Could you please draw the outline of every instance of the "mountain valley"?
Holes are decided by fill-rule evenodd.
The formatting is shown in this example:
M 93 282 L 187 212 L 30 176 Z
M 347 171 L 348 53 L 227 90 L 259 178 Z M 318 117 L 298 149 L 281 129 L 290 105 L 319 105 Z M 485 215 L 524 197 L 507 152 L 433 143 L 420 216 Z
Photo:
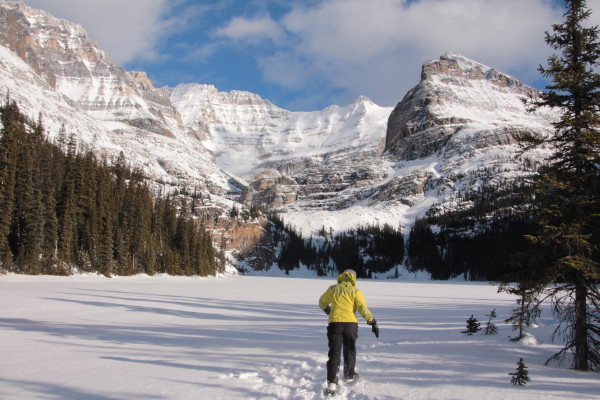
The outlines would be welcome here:
M 111 63 L 106 54 L 88 37 L 82 27 L 20 3 L 0 2 L 0 90 L 33 119 L 42 119 L 49 140 L 58 141 L 63 134 L 73 138 L 81 149 L 88 149 L 112 163 L 122 155 L 132 167 L 140 170 L 157 193 L 197 193 L 202 200 L 198 210 L 223 246 L 239 251 L 249 251 L 260 242 L 266 222 L 231 220 L 231 209 L 257 207 L 276 214 L 306 238 L 318 235 L 322 229 L 341 233 L 363 225 L 390 225 L 407 233 L 417 217 L 423 216 L 433 206 L 446 210 L 469 207 L 469 195 L 485 188 L 501 188 L 534 171 L 553 149 L 521 150 L 516 137 L 525 132 L 549 133 L 556 115 L 550 110 L 527 111 L 521 99 L 535 95 L 535 90 L 494 69 L 451 51 L 423 64 L 420 82 L 393 107 L 380 106 L 363 96 L 344 106 L 333 105 L 320 111 L 294 112 L 283 109 L 255 94 L 241 91 L 221 92 L 212 85 L 185 82 L 175 87 L 155 88 L 144 72 L 129 72 Z

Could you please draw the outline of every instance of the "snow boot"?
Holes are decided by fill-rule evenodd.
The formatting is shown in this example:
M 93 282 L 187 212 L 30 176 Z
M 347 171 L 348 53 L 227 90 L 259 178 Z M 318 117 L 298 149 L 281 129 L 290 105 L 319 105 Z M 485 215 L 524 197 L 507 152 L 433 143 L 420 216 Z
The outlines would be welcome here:
M 327 396 L 333 396 L 337 394 L 338 392 L 338 384 L 337 384 L 334 382 L 329 382 L 327 386 L 324 390 L 324 394 Z
M 355 373 L 352 375 L 347 375 L 345 378 L 345 383 L 350 385 L 355 383 L 359 378 L 359 374 Z

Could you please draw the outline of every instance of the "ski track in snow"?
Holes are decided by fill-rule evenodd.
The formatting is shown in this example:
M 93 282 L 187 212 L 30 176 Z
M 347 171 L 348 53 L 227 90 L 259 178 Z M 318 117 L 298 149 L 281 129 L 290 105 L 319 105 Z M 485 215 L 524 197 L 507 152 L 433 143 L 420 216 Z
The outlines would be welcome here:
M 323 399 L 327 358 L 326 317 L 316 304 L 319 296 L 333 282 L 332 278 L 233 277 L 219 279 L 158 276 L 119 277 L 110 279 L 95 276 L 43 277 L 0 275 L 0 340 L 3 344 L 3 355 L 0 359 L 0 399 L 144 400 L 251 399 Z M 507 336 L 515 336 L 503 321 L 513 308 L 514 298 L 497 292 L 495 287 L 483 283 L 404 281 L 358 281 L 370 308 L 380 323 L 381 335 L 377 340 L 361 320 L 357 345 L 357 370 L 362 378 L 351 387 L 342 385 L 336 399 L 471 400 L 521 400 L 596 399 L 600 389 L 600 374 L 578 372 L 554 366 L 544 367 L 544 361 L 561 347 L 548 341 L 556 323 L 546 309 L 524 343 L 509 343 Z M 462 335 L 467 318 L 473 313 L 485 327 L 487 313 L 496 308 L 499 335 Z M 526 387 L 511 387 L 508 373 L 513 372 L 520 357 L 524 358 L 532 380 Z

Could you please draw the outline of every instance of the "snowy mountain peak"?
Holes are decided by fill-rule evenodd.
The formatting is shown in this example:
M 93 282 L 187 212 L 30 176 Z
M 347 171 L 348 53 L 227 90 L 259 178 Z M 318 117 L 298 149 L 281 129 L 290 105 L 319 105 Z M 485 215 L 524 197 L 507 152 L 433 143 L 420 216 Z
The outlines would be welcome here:
M 371 104 L 375 104 L 371 99 L 363 95 L 362 95 L 358 97 L 351 103 L 353 104 L 364 103 Z
M 332 106 L 320 111 L 308 112 L 292 112 L 278 107 L 255 94 L 242 91 L 220 92 L 213 85 L 181 84 L 176 87 L 168 90 L 173 104 L 181 115 L 183 121 L 216 155 L 217 164 L 224 170 L 234 175 L 247 178 L 254 173 L 253 169 L 266 162 L 277 162 L 297 158 L 319 156 L 332 152 L 338 153 L 344 149 L 357 149 L 374 151 L 384 136 L 385 123 L 392 108 L 379 107 L 362 95 L 346 107 Z
M 442 80 L 446 83 L 464 84 L 465 81 L 486 80 L 499 87 L 509 87 L 512 91 L 516 90 L 527 94 L 533 90 L 518 80 L 510 76 L 460 54 L 456 52 L 451 51 L 444 54 L 437 60 L 431 60 L 425 63 L 422 68 L 421 81 L 434 80 Z
M 421 80 L 396 107 L 380 107 L 362 95 L 345 106 L 331 106 L 319 111 L 293 112 L 278 107 L 254 93 L 239 91 L 221 92 L 215 86 L 192 83 L 159 89 L 155 88 L 144 72 L 127 72 L 114 64 L 81 27 L 29 8 L 23 4 L 0 1 L 0 92 L 8 91 L 26 113 L 35 119 L 40 112 L 50 131 L 56 132 L 62 126 L 80 142 L 111 161 L 123 151 L 132 166 L 142 169 L 148 178 L 161 184 L 192 188 L 215 195 L 210 197 L 221 206 L 231 207 L 233 201 L 264 206 L 285 212 L 286 220 L 308 236 L 324 226 L 339 231 L 365 224 L 385 222 L 395 226 L 407 226 L 433 204 L 455 203 L 459 191 L 475 190 L 489 179 L 505 181 L 518 175 L 521 161 L 513 158 L 515 135 L 524 130 L 548 131 L 552 115 L 542 110 L 537 113 L 527 113 L 520 99 L 535 91 L 517 80 L 454 52 L 449 52 L 423 65 Z M 481 177 L 478 172 L 498 165 L 503 175 Z
M 463 69 L 471 69 L 475 67 L 478 67 L 484 70 L 490 69 L 490 67 L 484 65 L 457 52 L 453 51 L 448 51 L 439 57 L 439 60 L 443 60 L 455 61 L 461 64 Z M 433 60 L 432 62 L 437 62 L 438 60 Z
M 251 92 L 235 90 L 228 92 L 220 92 L 215 86 L 211 85 L 195 83 L 180 84 L 174 88 L 168 88 L 166 89 L 170 96 L 181 102 L 189 100 L 199 103 L 216 103 L 234 105 L 263 105 L 269 107 L 275 107 L 272 103 Z
M 22 1 L 4 1 L 0 3 L 0 9 L 3 9 L 5 14 L 10 9 L 18 15 L 22 15 L 27 22 L 29 28 L 33 27 L 41 30 L 45 29 L 49 31 L 60 29 L 70 36 L 76 36 L 87 37 L 87 34 L 85 30 L 81 25 L 65 20 L 54 17 L 49 13 L 43 10 L 30 8 Z
M 150 179 L 171 184 L 206 188 L 215 193 L 222 193 L 228 190 L 227 180 L 212 162 L 212 154 L 184 129 L 179 116 L 164 92 L 154 87 L 144 72 L 127 72 L 112 63 L 96 43 L 90 40 L 81 26 L 56 18 L 45 12 L 31 9 L 20 3 L 9 3 L 1 1 L 0 6 L 0 43 L 2 59 L 0 63 L 0 90 L 4 93 L 9 90 L 12 98 L 19 103 L 23 111 L 35 118 L 41 114 L 51 136 L 56 135 L 58 130 L 65 128 L 67 135 L 74 135 L 77 142 L 112 160 L 123 152 L 132 166 L 142 169 Z
M 95 41 L 90 40 L 81 26 L 56 18 L 45 12 L 31 9 L 19 3 L 10 3 L 0 2 L 0 22 L 4 29 L 0 29 L 0 44 L 10 49 L 25 61 L 56 90 L 76 103 L 79 107 L 100 120 L 123 123 L 146 132 L 174 137 L 180 134 L 179 123 L 169 98 L 155 88 L 145 74 L 140 72 L 128 73 L 121 68 L 111 63 L 105 52 L 100 49 Z
M 512 136 L 505 133 L 527 130 L 548 130 L 547 116 L 543 110 L 537 113 L 528 113 L 521 99 L 535 93 L 534 89 L 507 75 L 453 52 L 442 55 L 440 59 L 427 62 L 423 65 L 420 83 L 408 92 L 404 98 L 396 107 L 390 116 L 386 138 L 386 149 L 403 158 L 419 158 L 426 157 L 441 149 L 451 135 L 464 128 L 477 129 L 481 131 L 502 130 L 503 141 L 513 141 Z
M 80 75 L 92 75 L 102 72 L 109 61 L 106 53 L 99 48 L 96 43 L 90 40 L 82 26 L 54 17 L 45 11 L 29 8 L 24 3 L 0 2 L 0 20 L 4 29 L 0 29 L 0 44 L 9 48 L 22 58 L 27 60 L 53 87 L 57 75 L 64 75 L 66 71 Z

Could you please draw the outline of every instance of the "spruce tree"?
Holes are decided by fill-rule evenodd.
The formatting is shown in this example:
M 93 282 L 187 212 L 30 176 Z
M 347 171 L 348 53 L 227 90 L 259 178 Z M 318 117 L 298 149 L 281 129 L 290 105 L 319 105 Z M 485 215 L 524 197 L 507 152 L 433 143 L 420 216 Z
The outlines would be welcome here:
M 527 368 L 522 357 L 517 363 L 516 372 L 508 374 L 512 377 L 510 383 L 513 385 L 523 386 L 530 382 L 530 377 L 529 379 Z
M 210 236 L 204 227 L 197 224 L 183 199 L 178 216 L 178 208 L 170 199 L 153 198 L 141 172 L 129 170 L 122 155 L 113 167 L 99 162 L 91 152 L 78 153 L 74 135 L 63 149 L 46 141 L 41 121 L 36 125 L 21 114 L 16 104 L 8 102 L 0 108 L 1 127 L 0 134 L 0 269 L 28 273 L 70 273 L 73 265 L 110 276 L 145 272 L 152 275 L 156 270 L 162 272 L 207 275 L 216 273 L 216 257 Z
M 18 137 L 18 147 L 17 160 L 18 166 L 15 179 L 15 203 L 11 225 L 10 243 L 16 258 L 16 263 L 19 267 L 19 272 L 24 272 L 24 266 L 30 261 L 25 256 L 29 234 L 27 227 L 29 220 L 33 198 L 33 156 L 27 138 L 24 126 L 21 126 Z
M 56 148 L 45 140 L 39 151 L 39 183 L 41 194 L 42 209 L 43 217 L 41 255 L 42 253 L 42 273 L 50 273 L 56 264 L 57 259 L 58 237 L 58 221 L 56 211 L 57 186 L 59 188 L 60 176 L 57 159 L 58 154 Z
M 481 331 L 480 324 L 477 319 L 478 318 L 474 318 L 473 313 L 470 318 L 465 322 L 467 322 L 466 329 L 465 331 L 461 331 L 461 333 L 469 335 L 472 335 L 480 331 Z
M 77 183 L 78 189 L 78 220 L 77 224 L 78 228 L 78 265 L 80 269 L 91 272 L 94 268 L 94 261 L 99 243 L 99 231 L 100 227 L 97 204 L 97 196 L 99 195 L 97 177 L 99 170 L 98 162 L 92 152 L 89 151 L 78 158 L 78 168 L 76 169 Z
M 98 194 L 96 200 L 97 204 L 98 226 L 98 245 L 95 260 L 95 270 L 110 278 L 114 271 L 113 240 L 113 221 L 111 209 L 111 201 L 113 189 L 113 183 L 107 165 L 104 163 L 97 176 L 97 186 Z
M 539 228 L 535 234 L 528 236 L 535 248 L 529 267 L 534 272 L 537 284 L 548 289 L 554 305 L 553 310 L 561 323 L 555 332 L 564 334 L 565 346 L 551 358 L 561 360 L 568 352 L 573 354 L 573 369 L 600 371 L 600 327 L 592 312 L 600 303 L 598 284 L 600 277 L 600 151 L 600 76 L 597 72 L 600 50 L 597 26 L 586 28 L 585 24 L 591 13 L 584 0 L 567 0 L 563 23 L 554 25 L 552 33 L 546 33 L 546 43 L 560 54 L 549 57 L 547 68 L 540 66 L 539 72 L 551 81 L 544 92 L 530 102 L 533 109 L 545 106 L 556 108 L 561 116 L 554 124 L 554 134 L 549 138 L 534 138 L 554 145 L 557 151 L 538 172 L 534 186 L 533 216 Z
M 495 309 L 490 312 L 490 314 L 485 315 L 489 317 L 484 332 L 487 335 L 497 334 L 498 330 L 497 326 L 492 322 L 493 319 L 497 317 L 497 315 Z
M 19 111 L 15 103 L 11 105 L 7 104 L 2 111 L 2 122 L 3 126 L 2 135 L 0 138 L 0 267 L 6 269 L 12 268 L 13 264 L 13 253 L 10 247 L 9 241 L 9 237 L 11 233 L 11 225 L 13 218 L 13 212 L 15 205 L 15 191 L 17 168 L 18 135 L 21 127 L 16 119 L 16 115 Z
M 58 258 L 58 221 L 56 213 L 56 193 L 53 187 L 47 187 L 42 191 L 43 217 L 44 224 L 43 225 L 42 250 L 42 273 L 49 273 L 54 266 Z
M 177 225 L 175 233 L 173 237 L 173 246 L 178 256 L 179 261 L 177 274 L 189 275 L 193 275 L 194 269 L 192 266 L 192 256 L 193 246 L 191 242 L 193 238 L 193 228 L 189 218 L 189 213 L 187 203 L 184 199 L 181 202 L 179 215 L 176 220 L 177 221 Z
M 76 163 L 73 159 L 74 155 L 68 155 L 65 161 L 65 180 L 58 196 L 57 212 L 59 224 L 58 259 L 61 273 L 71 273 L 73 265 L 75 261 L 76 246 L 77 216 L 77 190 L 75 181 L 70 173 L 72 169 L 70 165 Z
M 540 301 L 538 297 L 539 291 L 536 286 L 530 286 L 522 282 L 515 286 L 510 286 L 507 284 L 501 286 L 498 291 L 501 292 L 506 292 L 517 296 L 516 306 L 512 311 L 510 317 L 505 320 L 506 323 L 510 323 L 513 331 L 518 331 L 518 336 L 509 339 L 514 342 L 521 340 L 525 336 L 524 333 L 525 326 L 529 326 L 538 316 L 539 318 L 541 312 L 539 307 Z

